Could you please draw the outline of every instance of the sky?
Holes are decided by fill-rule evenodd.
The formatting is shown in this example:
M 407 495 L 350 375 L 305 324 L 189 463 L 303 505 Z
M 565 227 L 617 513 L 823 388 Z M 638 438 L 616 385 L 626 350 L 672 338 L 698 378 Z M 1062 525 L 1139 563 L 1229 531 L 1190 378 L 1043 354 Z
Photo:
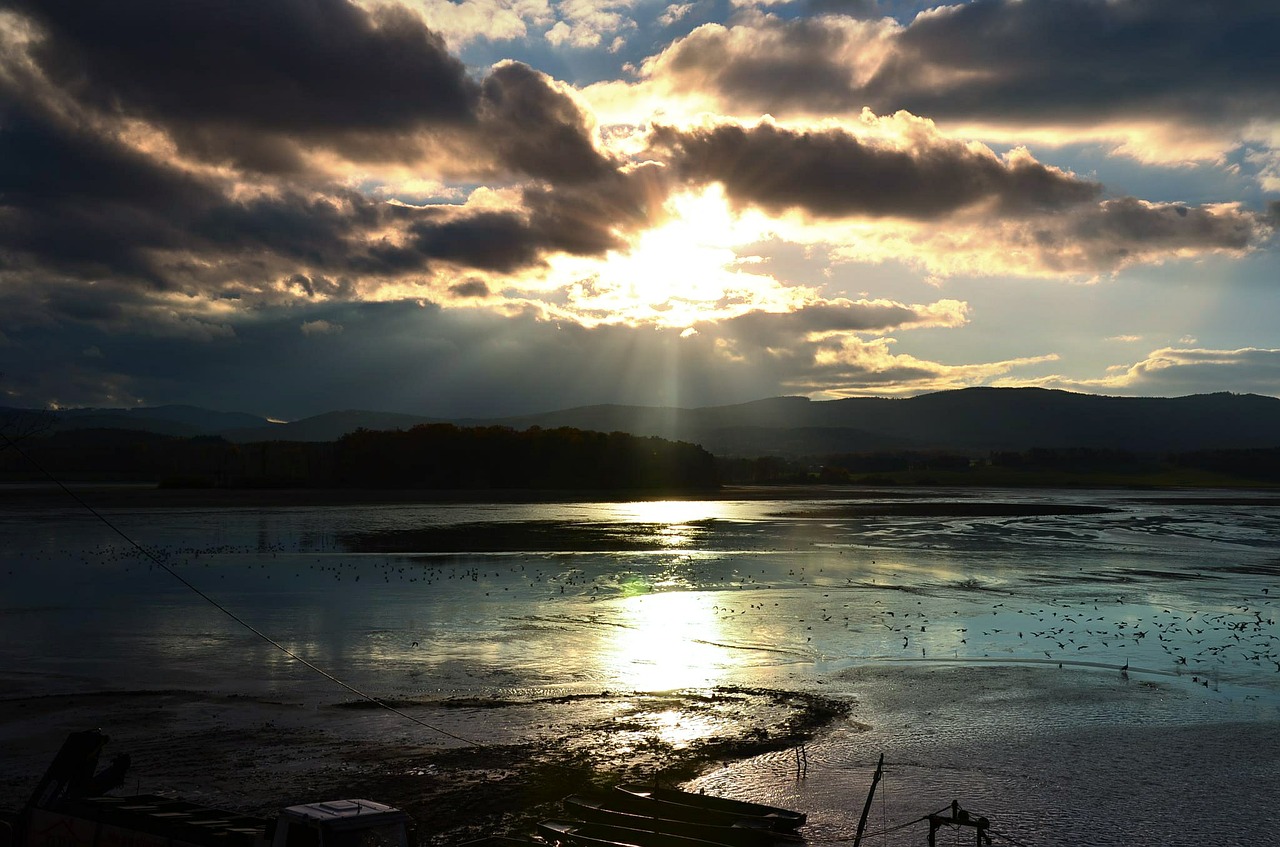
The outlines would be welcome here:
M 901 397 L 972 386 L 1035 386 L 1109 395 L 1172 396 L 1222 391 L 1280 395 L 1280 5 L 1273 0 L 973 0 L 946 5 L 886 0 L 263 0 L 0 0 L 0 405 L 34 408 L 190 404 L 287 420 L 353 407 L 445 417 L 495 417 L 603 403 L 704 407 L 781 395 Z

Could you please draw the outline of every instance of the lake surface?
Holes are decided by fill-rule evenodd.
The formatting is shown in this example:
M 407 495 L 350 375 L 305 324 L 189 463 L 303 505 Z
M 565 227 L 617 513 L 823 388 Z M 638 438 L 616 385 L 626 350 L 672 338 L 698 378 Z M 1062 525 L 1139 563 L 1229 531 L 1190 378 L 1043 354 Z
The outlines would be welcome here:
M 808 746 L 808 777 L 798 781 L 793 752 L 731 764 L 699 780 L 710 791 L 775 801 L 810 810 L 812 842 L 850 836 L 879 752 L 889 767 L 869 829 L 902 825 L 957 798 L 1008 837 L 1027 844 L 1275 844 L 1268 810 L 1280 789 L 1280 497 L 1258 492 L 1189 492 L 834 489 L 806 499 L 774 499 L 766 489 L 738 499 L 699 501 L 388 505 L 327 507 L 102 509 L 117 528 L 163 561 L 188 587 L 75 504 L 47 511 L 0 510 L 0 675 L 5 696 L 100 690 L 175 688 L 276 695 L 319 704 L 353 697 L 283 654 L 216 606 L 356 687 L 379 697 L 536 696 L 599 691 L 660 691 L 731 684 L 822 692 L 855 700 L 852 717 Z M 924 844 L 920 825 L 867 843 Z M 698 728 L 672 727 L 673 739 Z

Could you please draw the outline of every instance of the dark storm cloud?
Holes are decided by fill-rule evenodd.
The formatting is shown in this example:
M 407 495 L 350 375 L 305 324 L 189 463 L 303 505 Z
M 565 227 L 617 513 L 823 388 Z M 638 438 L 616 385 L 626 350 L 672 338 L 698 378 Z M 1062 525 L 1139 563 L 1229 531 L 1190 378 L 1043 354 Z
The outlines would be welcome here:
M 257 133 L 314 139 L 356 131 L 396 134 L 430 122 L 465 122 L 473 117 L 478 92 L 461 62 L 449 54 L 442 40 L 404 9 L 385 8 L 370 13 L 342 0 L 275 0 L 265 3 L 241 3 L 234 0 L 188 0 L 178 3 L 137 0 L 89 4 L 68 0 L 9 0 L 9 4 L 37 24 L 39 34 L 30 54 L 47 78 L 82 104 L 164 124 L 199 152 L 243 159 L 238 150 Z
M 459 266 L 504 273 L 540 265 L 547 254 L 558 253 L 583 256 L 600 255 L 625 244 L 621 234 L 655 223 L 667 188 L 660 169 L 650 164 L 625 172 L 611 172 L 594 181 L 558 188 L 539 186 L 524 188 L 520 209 L 489 211 L 446 217 L 437 210 L 426 210 L 407 227 L 408 238 L 401 245 L 372 248 L 363 267 L 384 272 L 419 267 L 436 260 Z
M 348 277 L 334 278 L 318 274 L 309 276 L 305 274 L 295 274 L 289 278 L 289 285 L 296 288 L 312 298 L 319 296 L 344 300 L 355 298 L 357 292 L 353 280 Z
M 449 292 L 456 297 L 461 298 L 482 298 L 487 297 L 490 293 L 489 287 L 483 280 L 473 279 L 457 283 L 449 287 Z
M 225 195 L 222 187 L 145 156 L 107 137 L 10 96 L 0 116 L 0 192 L 5 204 L 0 250 L 10 285 L 38 285 L 32 276 L 48 272 L 92 281 L 113 280 L 112 288 L 131 282 L 153 289 L 178 289 L 211 295 L 271 291 L 280 279 L 305 296 L 352 297 L 359 293 L 350 276 L 368 273 L 382 278 L 429 271 L 435 262 L 504 272 L 539 263 L 545 252 L 598 253 L 618 243 L 613 229 L 635 216 L 625 198 L 638 176 L 611 175 L 598 187 L 579 185 L 563 198 L 550 187 L 530 189 L 530 210 L 470 213 L 450 208 L 418 208 L 376 201 L 352 191 L 331 187 L 325 195 L 285 190 L 237 199 Z M 388 244 L 382 235 L 389 230 L 406 233 L 404 244 Z M 72 297 L 60 303 L 37 299 L 30 302 L 65 311 Z
M 927 363 L 871 361 L 821 365 L 813 358 L 823 343 L 788 337 L 797 320 L 783 314 L 767 314 L 730 326 L 705 325 L 698 334 L 681 338 L 681 329 L 606 325 L 594 327 L 538 319 L 535 314 L 499 315 L 487 311 L 398 302 L 302 304 L 290 309 L 233 317 L 234 330 L 193 343 L 189 339 L 65 326 L 42 332 L 14 332 L 0 392 L 11 392 L 13 405 L 42 405 L 48 397 L 66 405 L 126 405 L 177 402 L 293 419 L 345 407 L 459 417 L 489 417 L 600 403 L 697 406 L 739 402 L 784 393 L 792 387 L 832 387 L 828 374 L 853 375 L 873 385 L 887 368 L 902 376 L 915 366 L 918 378 L 937 378 Z M 887 312 L 876 318 L 852 308 L 854 326 L 897 319 Z M 829 327 L 833 320 L 820 307 L 798 323 Z M 763 326 L 773 320 L 786 327 L 775 332 Z M 84 356 L 89 346 L 98 347 L 102 356 Z M 786 340 L 784 345 L 768 347 L 769 339 Z M 53 368 L 40 362 L 66 363 Z
M 66 121 L 36 105 L 19 100 L 17 93 L 0 81 L 0 200 L 3 204 L 3 224 L 0 228 L 0 245 L 11 267 L 30 264 L 89 275 L 121 273 L 161 285 L 165 282 L 144 253 L 148 249 L 178 246 L 188 240 L 180 225 L 196 211 L 220 201 L 218 195 L 200 181 L 157 163 L 86 127 Z
M 590 120 L 569 92 L 523 64 L 504 62 L 478 83 L 421 22 L 402 8 L 369 12 L 340 0 L 296 0 L 250 5 L 214 0 L 104 4 L 15 0 L 3 6 L 24 16 L 31 31 L 0 30 L 0 187 L 4 216 L 0 234 L 0 268 L 12 285 L 33 284 L 41 274 L 183 291 L 193 296 L 353 297 L 403 274 L 429 274 L 437 263 L 501 272 L 540 264 L 547 252 L 598 253 L 618 243 L 614 228 L 631 213 L 611 199 L 634 181 L 594 147 Z M 413 207 L 379 201 L 333 182 L 325 173 L 303 171 L 317 149 L 360 160 L 394 157 L 473 180 L 535 180 L 526 190 L 529 208 L 473 212 L 455 207 Z M 137 120 L 162 131 L 187 158 L 175 160 L 161 139 L 138 132 Z M 193 157 L 240 169 L 215 171 L 189 167 Z
M 1280 53 L 1275 46 L 1280 35 L 1280 4 L 1267 0 L 1240 0 L 1226 4 L 1173 0 L 1061 0 L 1033 2 L 1014 0 L 977 0 L 916 18 L 897 41 L 897 52 L 864 87 L 875 109 L 899 109 L 937 116 L 982 116 L 998 120 L 1015 115 L 1091 120 L 1107 117 L 1128 120 L 1161 113 L 1189 116 L 1198 121 L 1214 119 L 1247 119 L 1280 113 Z
M 0 392 L 11 392 L 8 403 L 40 406 L 50 397 L 67 406 L 182 402 L 293 419 L 345 407 L 457 416 L 485 416 L 522 413 L 600 402 L 659 404 L 684 400 L 687 405 L 745 400 L 776 393 L 778 386 L 740 366 L 715 359 L 703 345 L 684 343 L 676 329 L 658 332 L 619 326 L 585 327 L 465 309 L 449 310 L 403 302 L 326 304 L 236 319 L 235 334 L 195 345 L 181 339 L 65 327 L 39 333 L 15 333 Z M 652 363 L 674 361 L 683 363 L 670 374 L 656 373 Z M 341 332 L 299 332 L 300 324 L 343 328 Z M 82 356 L 88 344 L 100 347 L 102 358 Z
M 1025 157 L 1002 161 L 987 151 L 976 151 L 959 143 L 945 142 L 905 149 L 869 144 L 844 131 L 798 132 L 764 124 L 751 128 L 731 125 L 688 131 L 658 128 L 652 136 L 653 149 L 669 160 L 680 175 L 693 182 L 720 182 L 734 201 L 756 205 L 776 212 L 794 208 L 819 216 L 893 216 L 920 219 L 936 218 L 979 203 L 991 202 L 1007 214 L 1059 209 L 1096 198 L 1101 187 Z
M 1068 123 L 1160 120 L 1227 121 L 1239 126 L 1262 115 L 1280 115 L 1280 50 L 1280 4 L 1267 0 L 1215 4 L 1185 0 L 975 0 L 926 12 L 899 29 L 879 27 L 837 16 L 789 20 L 760 16 L 746 19 L 733 29 L 710 27 L 694 31 L 645 67 L 678 88 L 711 89 L 734 103 L 772 114 L 855 112 L 866 106 L 883 115 L 903 110 L 933 118 L 982 119 L 1002 124 L 1035 124 L 1050 119 Z
M 825 19 L 802 18 L 785 21 L 769 18 L 756 18 L 734 30 L 716 26 L 699 28 L 664 51 L 656 62 L 662 75 L 674 81 L 676 89 L 708 90 L 760 111 L 780 115 L 806 110 L 832 112 L 846 111 L 859 98 L 845 54 L 851 35 L 848 28 Z
M 270 256 L 338 270 L 346 266 L 348 250 L 365 232 L 409 213 L 405 208 L 371 201 L 352 191 L 318 199 L 290 192 L 239 201 L 228 198 L 217 183 L 201 179 L 122 144 L 113 137 L 22 99 L 18 92 L 0 87 L 0 195 L 4 201 L 4 226 L 0 227 L 0 243 L 10 271 L 48 271 L 94 280 L 112 277 L 162 289 L 182 285 L 174 266 L 224 263 Z M 162 252 L 179 258 L 161 259 Z
M 632 232 L 660 223 L 663 215 L 662 207 L 671 188 L 668 175 L 662 167 L 650 163 L 612 173 L 591 183 L 559 188 L 531 187 L 524 190 L 522 201 L 541 232 L 562 251 L 580 255 L 598 255 L 620 244 L 619 232 Z
M 479 111 L 484 137 L 499 160 L 515 170 L 556 183 L 570 183 L 598 179 L 616 167 L 596 150 L 586 129 L 587 119 L 577 104 L 564 93 L 552 87 L 545 76 L 522 64 L 506 62 L 497 66 L 483 82 Z
M 511 172 L 557 182 L 596 178 L 613 165 L 593 147 L 588 120 L 571 97 L 525 64 L 505 62 L 480 82 L 469 77 L 462 62 L 448 52 L 443 40 L 406 9 L 384 6 L 369 12 L 343 0 L 285 0 L 263 3 L 205 0 L 179 3 L 133 0 L 109 4 L 15 0 L 10 4 L 34 24 L 37 32 L 28 52 L 34 66 L 60 95 L 99 115 L 141 119 L 166 130 L 186 155 L 260 172 L 302 175 L 308 151 L 324 147 L 351 161 L 416 161 L 430 155 L 458 157 L 457 165 L 442 164 L 444 171 L 473 168 Z

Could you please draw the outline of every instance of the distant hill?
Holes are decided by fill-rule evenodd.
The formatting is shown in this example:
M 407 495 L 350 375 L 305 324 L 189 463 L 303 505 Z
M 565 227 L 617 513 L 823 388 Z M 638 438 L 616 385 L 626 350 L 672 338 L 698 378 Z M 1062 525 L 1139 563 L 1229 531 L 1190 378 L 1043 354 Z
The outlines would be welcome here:
M 268 424 L 265 420 L 255 426 L 229 429 L 219 434 L 228 440 L 240 443 L 248 443 L 272 440 L 312 442 L 334 441 L 346 434 L 362 428 L 375 431 L 396 430 L 407 430 L 419 424 L 441 422 L 441 419 L 403 414 L 352 410 L 345 410 L 326 413 L 292 422 Z
M 214 435 L 233 428 L 256 427 L 270 424 L 266 418 L 244 413 L 223 412 L 185 405 L 168 405 L 127 409 L 95 409 L 91 408 L 59 410 L 57 428 L 61 430 L 110 428 L 139 430 L 176 435 Z
M 271 425 L 266 418 L 244 413 L 216 411 L 188 405 L 166 405 L 162 406 L 127 408 L 77 408 L 52 411 L 0 408 L 0 420 L 19 419 L 29 423 L 48 420 L 50 432 L 96 429 L 131 430 L 186 437 L 202 435 L 218 435 L 231 429 L 263 427 Z
M 1149 452 L 1276 446 L 1280 443 L 1280 399 L 1255 395 L 1213 394 L 1171 398 L 1108 397 L 1034 388 L 972 388 L 901 399 L 867 398 L 815 401 L 797 397 L 773 398 L 752 403 L 693 409 L 611 406 L 589 407 L 495 421 L 513 427 L 569 425 L 584 428 L 602 427 L 699 443 L 714 454 L 725 456 L 793 456 L 900 449 L 982 451 L 1074 447 L 1105 448 Z
M 1088 448 L 1154 452 L 1280 447 L 1280 398 L 1222 393 L 1174 398 L 1109 397 L 1035 388 L 972 388 L 901 399 L 867 398 L 815 401 L 800 397 L 778 397 L 742 404 L 693 408 L 602 405 L 496 419 L 442 419 L 402 414 L 352 410 L 333 412 L 280 425 L 255 416 L 176 406 L 130 409 L 88 409 L 55 411 L 56 429 L 102 427 L 143 430 L 172 435 L 217 435 L 238 443 L 265 441 L 332 441 L 357 429 L 382 430 L 407 429 L 422 423 L 450 422 L 462 426 L 504 426 L 518 430 L 561 427 L 659 437 L 698 444 L 718 456 L 799 456 L 898 450 L 948 450 L 980 455 L 989 451 L 1020 451 L 1035 448 Z

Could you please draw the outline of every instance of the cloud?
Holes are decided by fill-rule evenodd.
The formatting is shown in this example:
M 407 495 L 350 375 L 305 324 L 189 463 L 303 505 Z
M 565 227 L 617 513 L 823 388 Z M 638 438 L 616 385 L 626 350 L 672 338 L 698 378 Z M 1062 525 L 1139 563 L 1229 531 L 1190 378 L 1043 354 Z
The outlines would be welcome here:
M 96 313 L 73 319 L 126 323 L 174 312 L 157 326 L 220 325 L 210 313 L 283 304 L 295 298 L 350 299 L 445 293 L 468 270 L 500 274 L 541 267 L 551 254 L 600 255 L 661 204 L 632 194 L 662 193 L 649 168 L 627 168 L 595 147 L 593 122 L 572 90 L 519 62 L 502 62 L 476 80 L 417 17 L 388 6 L 368 11 L 339 0 L 282 3 L 230 13 L 224 3 L 199 0 L 182 9 L 130 0 L 107 12 L 56 2 L 15 3 L 1 26 L 0 94 L 0 195 L 5 199 L 5 226 L 0 228 L 6 286 L 29 287 L 24 316 L 53 306 L 69 316 L 87 309 L 64 294 L 76 280 L 101 282 L 119 297 L 113 304 L 86 293 Z M 467 202 L 420 206 L 379 200 L 388 192 L 357 163 L 393 158 L 388 183 L 430 185 L 439 194 L 457 191 L 431 173 L 500 187 L 471 192 Z
M 553 47 L 585 49 L 597 47 L 609 36 L 637 28 L 635 21 L 622 13 L 634 5 L 628 0 L 560 0 L 554 9 L 562 18 L 545 33 L 545 38 Z
M 943 225 L 915 221 L 871 222 L 854 221 L 842 225 L 842 232 L 828 235 L 828 260 L 835 262 L 902 262 L 939 279 L 958 275 L 1031 277 L 1085 282 L 1116 274 L 1128 268 L 1219 255 L 1239 257 L 1267 246 L 1275 230 L 1262 216 L 1232 204 L 1189 207 L 1182 204 L 1156 204 L 1130 197 L 1082 204 L 1056 213 L 997 219 L 981 215 L 954 215 Z
M 61 111 L 98 123 L 121 138 L 146 138 L 154 153 L 171 146 L 185 159 L 255 173 L 313 179 L 366 163 L 398 163 L 418 167 L 415 178 L 511 175 L 551 179 L 594 176 L 611 166 L 593 146 L 591 124 L 567 88 L 517 62 L 503 62 L 478 82 L 421 19 L 398 5 L 381 5 L 368 11 L 343 0 L 286 0 L 235 10 L 219 0 L 200 0 L 180 6 L 135 0 L 89 9 L 75 2 L 13 2 L 35 33 L 29 38 L 8 37 L 9 65 L 24 76 L 23 85 Z
M 490 290 L 487 284 L 483 280 L 477 279 L 469 279 L 449 286 L 449 293 L 459 298 L 484 298 L 490 296 Z
M 34 257 L 43 268 L 91 273 L 116 272 L 131 274 L 158 286 L 166 283 L 146 256 L 147 250 L 181 245 L 186 239 L 181 223 L 219 201 L 217 192 L 191 176 L 160 164 L 86 127 L 61 121 L 57 115 L 22 101 L 0 76 L 0 193 L 5 197 L 6 219 L 0 230 L 0 245 L 14 256 L 10 264 L 22 265 L 26 256 Z
M 1170 120 L 1236 123 L 1262 115 L 1277 117 L 1272 40 L 1280 24 L 1280 8 L 1266 0 L 1244 0 L 1232 4 L 1228 14 L 1199 2 L 1156 0 L 1056 0 L 1052 2 L 1017 2 L 1013 0 L 978 0 L 960 5 L 944 6 L 920 15 L 895 37 L 895 49 L 863 87 L 876 111 L 899 108 L 940 117 L 1079 122 L 1128 119 L 1135 109 Z
M 47 80 L 82 104 L 100 111 L 153 122 L 169 129 L 182 147 L 201 158 L 228 161 L 264 171 L 297 166 L 297 142 L 346 146 L 374 143 L 431 123 L 457 124 L 472 119 L 477 93 L 461 62 L 448 52 L 442 40 L 403 9 L 383 6 L 370 13 L 342 0 L 291 0 L 237 7 L 218 0 L 196 0 L 178 5 L 134 0 L 89 6 L 69 0 L 13 0 L 10 4 L 38 27 L 38 34 L 28 53 Z
M 834 339 L 842 339 L 858 333 L 878 333 L 925 326 L 955 328 L 966 323 L 967 304 L 951 299 L 925 305 L 908 305 L 885 300 L 871 301 L 833 300 L 812 303 L 788 312 L 753 311 L 722 321 L 697 323 L 694 327 L 700 336 L 717 338 L 736 349 L 770 350 L 772 356 L 785 347 L 796 345 L 808 354 Z
M 341 324 L 334 323 L 323 319 L 314 320 L 303 322 L 300 327 L 302 334 L 306 336 L 321 335 L 334 335 L 341 334 L 344 328 Z
M 751 126 L 721 122 L 688 129 L 660 126 L 651 131 L 649 153 L 667 165 L 674 179 L 686 185 L 719 184 L 735 206 L 759 208 L 778 218 L 797 212 L 805 222 L 786 229 L 789 237 L 808 243 L 831 243 L 835 261 L 905 261 L 938 278 L 958 274 L 1092 278 L 1135 265 L 1219 253 L 1239 255 L 1262 246 L 1275 231 L 1271 217 L 1231 204 L 1192 205 L 1148 202 L 1132 197 L 1104 198 L 1104 186 L 1039 162 L 1022 148 L 1000 157 L 983 144 L 961 142 L 942 136 L 930 122 L 902 114 L 887 120 L 864 114 L 859 133 L 843 128 L 808 130 L 781 127 L 767 121 Z
M 544 25 L 552 19 L 552 9 L 547 0 L 467 0 L 443 2 L 424 0 L 410 5 L 432 31 L 439 33 L 455 50 L 477 40 L 502 41 L 526 38 L 531 27 Z
M 280 417 L 295 417 L 318 398 L 350 391 L 349 405 L 523 410 L 579 402 L 729 402 L 777 393 L 906 393 L 1010 378 L 1051 358 L 1034 340 L 993 362 L 943 363 L 902 351 L 914 328 L 964 328 L 970 307 L 955 299 L 920 304 L 921 282 L 958 274 L 1090 279 L 1142 264 L 1261 252 L 1280 225 L 1280 204 L 1155 202 L 1117 192 L 1014 147 L 996 152 L 965 127 L 1073 139 L 1119 126 L 1131 140 L 1150 129 L 1257 139 L 1231 163 L 1274 179 L 1277 112 L 1261 36 L 1273 13 L 1251 2 L 1219 17 L 1259 29 L 1239 34 L 1239 60 L 1211 46 L 1228 25 L 1179 2 L 1162 18 L 1152 2 L 977 0 L 898 23 L 862 0 L 815 0 L 768 15 L 744 8 L 728 24 L 700 26 L 642 64 L 632 86 L 616 82 L 607 91 L 660 96 L 654 107 L 600 116 L 601 88 L 577 89 L 517 60 L 488 65 L 498 48 L 586 76 L 638 56 L 605 53 L 636 33 L 636 4 L 490 0 L 406 7 L 388 0 L 289 0 L 246 8 L 220 0 L 89 5 L 62 0 L 11 0 L 0 17 L 0 344 L 24 362 L 23 395 L 36 401 L 107 403 L 142 397 L 241 407 L 237 395 Z M 1186 38 L 1206 74 L 1182 73 L 1156 46 L 1163 38 Z M 1217 369 L 1165 352 L 1173 365 L 1139 367 L 1133 383 Z M 710 10 L 663 3 L 642 7 L 685 29 Z M 547 29 L 594 51 L 548 59 Z M 247 365 L 280 351 L 270 387 L 253 385 Z M 422 379 L 440 393 L 391 381 L 406 361 L 423 362 Z M 724 113 L 690 119 L 668 93 Z M 466 65 L 448 44 L 471 43 Z M 657 363 L 679 363 L 679 374 L 653 372 Z M 1064 43 L 1046 44 L 1055 25 Z
M 565 87 L 557 85 L 547 76 L 517 62 L 503 62 L 496 66 L 482 84 L 477 116 L 483 128 L 484 141 L 500 161 L 520 173 L 558 183 L 570 183 L 598 179 L 615 169 L 618 164 L 605 158 L 595 147 L 587 115 Z
M 697 323 L 694 333 L 684 335 L 687 347 L 699 349 L 704 357 L 727 366 L 747 368 L 768 376 L 782 393 L 802 393 L 825 398 L 863 395 L 910 394 L 982 384 L 1017 368 L 1057 360 L 1054 354 L 963 365 L 947 365 L 892 351 L 895 340 L 884 333 L 922 327 L 957 328 L 967 323 L 968 305 L 949 299 L 922 306 L 882 301 L 824 301 L 784 313 L 753 311 L 725 321 Z
M 908 147 L 865 141 L 845 130 L 794 131 L 763 123 L 752 127 L 728 124 L 684 131 L 658 126 L 650 138 L 655 153 L 670 162 L 680 177 L 696 183 L 719 182 L 731 198 L 776 212 L 798 209 L 817 216 L 893 216 L 932 220 L 980 204 L 1003 215 L 1058 209 L 1095 199 L 1101 186 L 1036 162 L 1025 150 L 1000 160 L 989 148 L 932 137 Z
M 120 320 L 125 307 L 200 310 L 211 301 L 248 306 L 285 302 L 297 296 L 335 298 L 375 297 L 389 285 L 431 286 L 440 273 L 448 284 L 456 268 L 507 272 L 540 265 L 548 253 L 599 254 L 617 243 L 620 233 L 645 224 L 653 205 L 645 197 L 663 193 L 650 167 L 617 172 L 575 130 L 583 116 L 569 96 L 524 66 L 509 64 L 497 68 L 482 87 L 480 127 L 495 139 L 490 149 L 520 170 L 550 180 L 532 183 L 481 209 L 469 204 L 417 207 L 382 201 L 331 183 L 283 182 L 257 184 L 190 169 L 127 144 L 116 134 L 76 120 L 0 80 L 4 112 L 0 125 L 0 192 L 6 201 L 5 224 L 0 231 L 7 287 L 32 286 L 28 304 L 33 313 L 54 304 L 65 288 L 51 287 L 51 278 L 99 282 L 98 292 L 132 286 L 138 291 L 110 306 Z M 181 306 L 166 294 L 180 291 L 188 296 Z M 59 308 L 73 309 L 70 295 Z M 567 183 L 557 192 L 554 179 Z
M 866 4 L 855 3 L 853 13 L 794 18 L 747 12 L 730 25 L 705 24 L 648 59 L 639 67 L 641 84 L 731 116 L 770 114 L 780 119 L 808 116 L 855 115 L 866 106 L 882 115 L 904 110 L 961 129 L 1047 140 L 1110 139 L 1130 154 L 1160 162 L 1215 157 L 1253 138 L 1268 146 L 1280 119 L 1280 98 L 1276 97 L 1273 41 L 1280 30 L 1280 7 L 1268 0 L 1242 0 L 1226 9 L 1187 0 L 975 0 L 928 10 L 904 25 L 887 18 L 865 19 Z M 841 11 L 828 3 L 815 9 Z
M 1246 348 L 1231 350 L 1168 347 L 1155 350 L 1140 361 L 1126 366 L 1117 366 L 1111 376 L 1097 379 L 1073 380 L 1061 377 L 1050 377 L 1036 382 L 1041 385 L 1078 390 L 1150 396 L 1178 396 L 1209 391 L 1224 391 L 1280 396 L 1280 349 Z
M 700 323 L 697 334 L 684 335 L 682 329 L 604 325 L 588 328 L 571 322 L 543 320 L 533 313 L 500 314 L 482 309 L 445 309 L 408 303 L 325 303 L 235 318 L 234 334 L 199 348 L 178 339 L 68 325 L 41 333 L 37 350 L 23 343 L 36 336 L 21 335 L 6 369 L 22 404 L 39 406 L 49 397 L 65 405 L 100 405 L 123 402 L 188 402 L 291 419 L 330 410 L 339 396 L 347 406 L 457 416 L 491 416 L 602 402 L 696 406 L 735 402 L 804 390 L 840 393 L 863 390 L 881 393 L 962 383 L 985 371 L 1006 372 L 1013 364 L 945 365 L 887 352 L 891 342 L 876 334 L 913 325 L 948 326 L 962 319 L 963 305 L 942 301 L 936 304 L 910 305 L 882 302 L 818 304 L 797 316 L 785 313 L 759 314 L 736 321 Z M 77 356 L 87 343 L 103 345 L 110 338 L 113 354 L 104 360 Z M 300 333 L 301 325 L 342 327 L 342 333 Z M 56 367 L 28 367 L 37 360 L 75 363 Z M 897 389 L 888 381 L 892 373 L 905 380 Z M 826 351 L 843 350 L 835 363 Z M 408 377 L 404 362 L 414 363 Z
M 692 11 L 693 7 L 692 3 L 673 4 L 668 5 L 658 17 L 658 23 L 664 26 L 671 26 L 685 17 Z

